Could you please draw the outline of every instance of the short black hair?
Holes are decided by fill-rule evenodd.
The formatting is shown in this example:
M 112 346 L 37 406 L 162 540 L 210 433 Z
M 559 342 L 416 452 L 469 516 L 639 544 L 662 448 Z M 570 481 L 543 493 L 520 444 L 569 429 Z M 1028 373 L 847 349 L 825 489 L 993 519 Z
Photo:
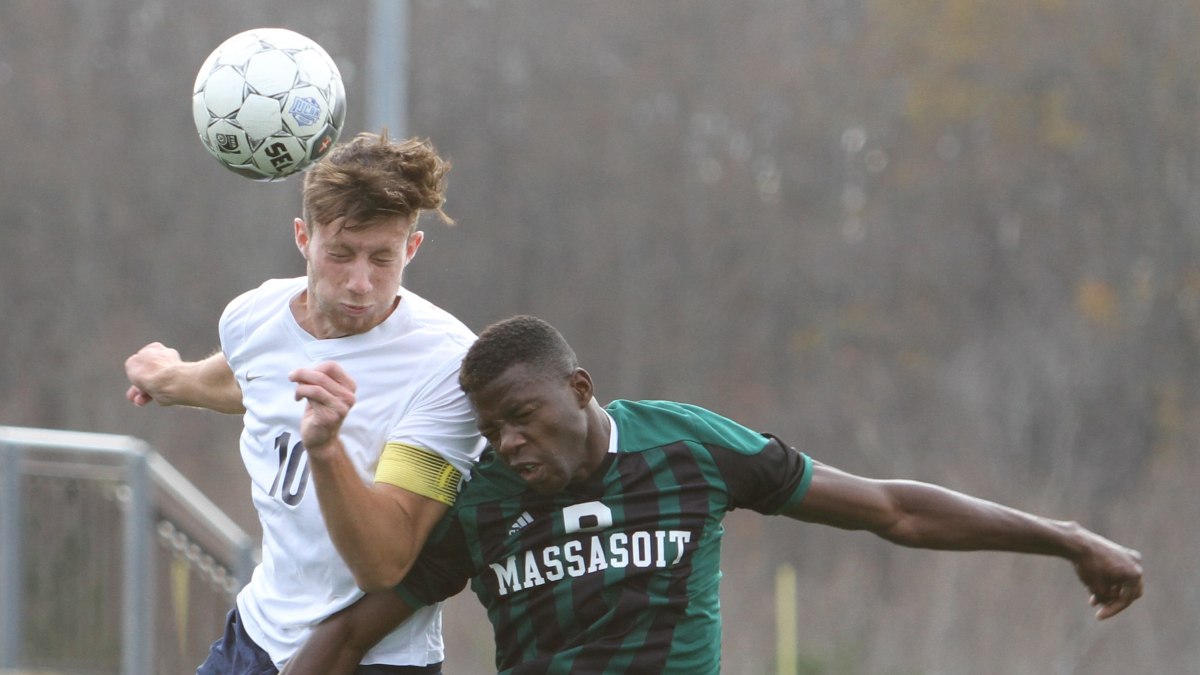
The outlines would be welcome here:
M 493 324 L 483 330 L 464 358 L 459 377 L 460 388 L 468 395 L 486 386 L 512 366 L 522 362 L 549 377 L 567 377 L 579 367 L 576 355 L 559 331 L 542 319 L 526 315 L 518 315 Z

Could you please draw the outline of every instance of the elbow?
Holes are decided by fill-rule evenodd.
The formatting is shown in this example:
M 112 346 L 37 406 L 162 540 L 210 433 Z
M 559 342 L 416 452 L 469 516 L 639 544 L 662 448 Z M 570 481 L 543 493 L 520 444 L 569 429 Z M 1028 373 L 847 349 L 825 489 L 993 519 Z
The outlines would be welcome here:
M 912 548 L 925 548 L 927 545 L 925 540 L 917 530 L 907 526 L 902 522 L 898 521 L 888 526 L 874 531 L 877 536 L 891 543 L 901 546 Z
M 363 591 L 368 593 L 380 591 L 391 590 L 402 581 L 411 564 L 398 565 L 394 564 L 380 564 L 372 566 L 365 566 L 352 570 L 356 585 Z
M 379 571 L 355 572 L 354 577 L 357 586 L 363 591 L 368 593 L 393 589 L 402 579 L 404 575 L 392 573 L 386 570 L 377 570 Z
M 217 412 L 228 414 L 240 415 L 245 413 L 246 409 L 241 399 L 237 399 L 228 401 L 222 404 L 217 408 Z
M 924 548 L 928 545 L 927 533 L 921 525 L 920 520 L 907 511 L 901 504 L 893 503 L 886 516 L 880 518 L 868 528 L 875 535 L 893 544 L 913 548 Z

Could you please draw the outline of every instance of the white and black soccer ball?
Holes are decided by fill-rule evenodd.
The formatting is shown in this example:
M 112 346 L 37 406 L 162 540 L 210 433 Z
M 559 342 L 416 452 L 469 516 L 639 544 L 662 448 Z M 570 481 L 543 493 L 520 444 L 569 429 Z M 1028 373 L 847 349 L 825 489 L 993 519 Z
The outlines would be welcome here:
M 345 90 L 336 64 L 320 45 L 299 33 L 279 28 L 258 28 L 232 36 L 213 51 L 198 72 L 193 91 L 193 113 L 196 129 L 206 149 L 224 166 L 237 174 L 261 181 L 280 180 L 305 169 L 329 151 L 339 137 L 345 119 Z

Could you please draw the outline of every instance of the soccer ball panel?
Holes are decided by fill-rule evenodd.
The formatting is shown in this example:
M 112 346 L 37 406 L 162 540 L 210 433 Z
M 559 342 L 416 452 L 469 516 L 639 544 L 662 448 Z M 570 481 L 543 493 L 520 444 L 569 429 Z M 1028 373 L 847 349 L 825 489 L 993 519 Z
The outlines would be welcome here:
M 224 164 L 233 165 L 242 164 L 249 160 L 253 149 L 252 143 L 245 131 L 228 120 L 218 120 L 207 129 L 203 138 L 205 144 L 213 155 Z
M 202 94 L 204 102 L 213 117 L 220 118 L 227 117 L 236 113 L 243 103 L 244 95 L 244 77 L 232 67 L 224 66 L 213 71 L 204 85 Z
M 327 124 L 322 130 L 308 141 L 309 149 L 309 163 L 317 161 L 331 150 L 339 134 L 339 130 L 330 124 Z
M 346 112 L 345 102 L 346 98 L 343 84 L 339 76 L 333 81 L 329 99 L 332 105 L 330 122 L 335 129 L 340 132 L 343 126 Z
M 322 92 L 315 87 L 310 86 L 293 89 L 288 95 L 283 106 L 283 116 L 285 128 L 295 135 L 301 137 L 307 137 L 312 135 L 322 128 L 330 116 L 329 107 Z
M 339 136 L 345 119 L 345 89 L 335 63 L 319 45 L 300 34 L 282 29 L 255 29 L 230 37 L 208 56 L 196 77 L 192 104 L 194 125 L 207 150 L 232 172 L 259 180 L 276 180 L 303 170 L 328 152 Z
M 211 114 L 207 107 L 203 93 L 193 95 L 193 103 L 192 110 L 195 127 L 200 131 L 201 139 L 205 141 L 206 146 L 209 146 L 204 132 L 206 131 L 212 120 Z
M 206 59 L 199 70 L 193 86 L 193 94 L 197 94 L 201 92 L 203 87 L 215 65 L 217 58 L 220 53 L 219 50 L 211 53 Z
M 214 65 L 225 65 L 242 66 L 255 54 L 269 47 L 261 42 L 257 37 L 255 31 L 248 31 L 229 38 L 214 51 Z
M 244 78 L 251 91 L 255 92 L 264 96 L 276 96 L 286 93 L 295 85 L 298 69 L 295 62 L 284 52 L 276 50 L 262 52 L 253 56 L 246 64 Z
M 296 172 L 308 164 L 306 154 L 305 146 L 302 141 L 287 134 L 267 139 L 253 152 L 252 157 L 253 164 L 261 171 L 266 174 L 280 177 L 284 177 Z
M 281 111 L 280 101 L 251 93 L 243 102 L 235 117 L 238 124 L 251 138 L 262 139 L 275 134 L 283 130 L 283 119 Z
M 311 48 L 315 43 L 308 38 L 291 30 L 279 28 L 254 29 L 255 36 L 265 44 L 269 45 L 275 49 L 289 51 L 297 51 Z
M 294 58 L 298 68 L 300 81 L 317 86 L 325 91 L 334 79 L 340 79 L 340 74 L 334 65 L 324 56 L 314 50 L 305 50 L 295 54 Z

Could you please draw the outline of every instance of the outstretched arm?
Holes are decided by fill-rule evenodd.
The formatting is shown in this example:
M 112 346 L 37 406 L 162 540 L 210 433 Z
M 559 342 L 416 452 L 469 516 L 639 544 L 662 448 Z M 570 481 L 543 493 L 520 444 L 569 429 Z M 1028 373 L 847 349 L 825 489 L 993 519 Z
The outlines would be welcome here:
M 318 624 L 299 651 L 286 664 L 280 675 L 349 675 L 353 673 L 369 649 L 411 615 L 414 610 L 391 590 L 368 594 L 355 603 Z
M 219 351 L 200 361 L 184 362 L 176 350 L 155 342 L 145 346 L 126 360 L 125 371 L 131 384 L 126 393 L 126 398 L 140 407 L 155 402 L 163 406 L 177 405 L 198 407 L 224 413 L 243 413 L 242 393 L 234 375 L 223 354 Z
M 814 462 L 812 485 L 802 501 L 784 514 L 797 519 L 852 530 L 866 530 L 895 543 L 910 547 L 947 550 L 992 550 L 1057 556 L 1072 562 L 1079 578 L 1091 592 L 1098 620 L 1117 614 L 1142 595 L 1143 584 L 1140 554 L 1102 537 L 1073 522 L 1048 519 L 931 484 L 912 481 L 866 479 Z

